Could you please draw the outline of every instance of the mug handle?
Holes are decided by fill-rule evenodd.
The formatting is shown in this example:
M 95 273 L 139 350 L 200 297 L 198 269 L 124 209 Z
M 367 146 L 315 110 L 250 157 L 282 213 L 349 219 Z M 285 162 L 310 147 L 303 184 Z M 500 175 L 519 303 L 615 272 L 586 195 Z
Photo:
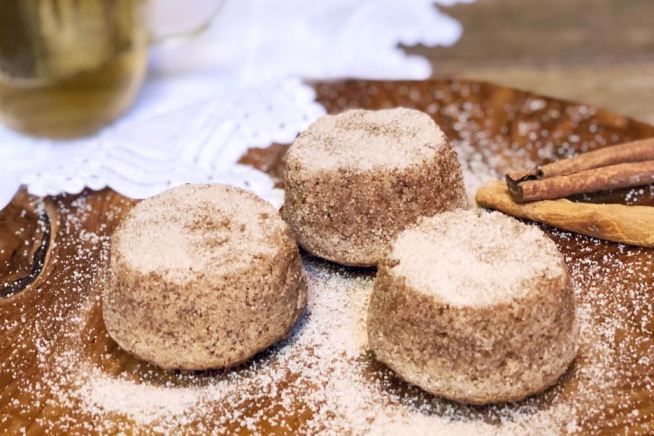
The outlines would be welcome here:
M 193 39 L 206 31 L 211 25 L 214 19 L 218 14 L 226 2 L 226 0 L 214 0 L 214 5 L 209 12 L 207 16 L 199 25 L 187 30 L 177 31 L 162 35 L 154 35 L 150 30 L 149 39 L 150 45 L 155 45 L 164 44 L 171 41 L 185 41 Z

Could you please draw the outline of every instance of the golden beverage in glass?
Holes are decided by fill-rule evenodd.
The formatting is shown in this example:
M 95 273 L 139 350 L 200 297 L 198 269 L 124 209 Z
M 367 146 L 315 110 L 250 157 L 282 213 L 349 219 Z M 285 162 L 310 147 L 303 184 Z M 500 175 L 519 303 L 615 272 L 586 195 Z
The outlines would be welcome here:
M 147 64 L 148 34 L 145 18 L 145 0 L 2 0 L 0 7 L 0 122 L 25 133 L 56 138 L 69 138 L 92 134 L 116 118 L 132 104 L 144 78 Z

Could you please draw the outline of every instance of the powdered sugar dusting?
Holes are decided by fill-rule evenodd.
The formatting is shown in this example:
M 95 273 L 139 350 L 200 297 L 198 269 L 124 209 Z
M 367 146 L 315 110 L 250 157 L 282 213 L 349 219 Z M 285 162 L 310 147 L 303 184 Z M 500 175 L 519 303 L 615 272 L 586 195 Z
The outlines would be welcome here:
M 227 373 L 170 373 L 167 381 L 156 380 L 156 374 L 145 371 L 136 379 L 129 373 L 112 375 L 74 350 L 57 355 L 53 374 L 48 379 L 54 389 L 60 384 L 72 386 L 72 390 L 58 392 L 58 401 L 77 406 L 92 416 L 96 428 L 104 431 L 125 430 L 134 424 L 165 432 L 191 428 L 201 430 L 239 428 L 259 432 L 266 428 L 313 433 L 338 434 L 342 432 L 381 434 L 391 434 L 401 430 L 419 433 L 439 429 L 446 435 L 464 431 L 479 434 L 494 434 L 498 429 L 497 424 L 467 415 L 474 409 L 433 398 L 415 388 L 405 386 L 388 371 L 378 366 L 367 352 L 365 324 L 367 305 L 373 283 L 371 271 L 338 268 L 314 259 L 305 259 L 310 297 L 307 315 L 288 340 L 244 367 Z M 513 429 L 518 433 L 525 430 L 525 421 L 535 420 L 547 428 L 558 425 L 551 410 L 543 412 L 528 403 L 510 412 L 499 408 L 495 411 L 503 422 L 503 431 Z M 94 302 L 81 311 L 78 328 L 85 326 L 84 318 L 92 315 Z M 307 419 L 298 428 L 293 421 L 299 413 Z M 127 421 L 113 421 L 106 418 L 117 415 L 126 417 Z M 256 408 L 244 407 L 247 403 L 254 404 Z
M 96 368 L 83 366 L 80 370 L 81 382 L 77 393 L 86 409 L 97 414 L 111 412 L 124 414 L 139 423 L 145 424 L 164 419 L 169 416 L 178 416 L 189 410 L 199 402 L 199 398 L 195 389 L 189 388 L 172 388 L 168 386 L 160 386 L 135 383 L 131 380 L 119 377 L 112 377 L 103 373 Z
M 388 170 L 408 167 L 432 158 L 446 143 L 445 136 L 429 116 L 419 111 L 405 108 L 397 108 L 375 111 L 370 111 L 353 109 L 337 115 L 326 115 L 315 122 L 306 130 L 300 134 L 289 151 L 289 159 L 300 162 L 309 171 L 318 171 L 333 170 L 337 168 L 353 168 L 361 171 L 382 168 Z
M 562 257 L 553 242 L 536 226 L 527 225 L 498 212 L 485 213 L 478 210 L 455 210 L 420 220 L 417 225 L 402 232 L 391 246 L 391 258 L 398 262 L 390 271 L 405 279 L 414 288 L 446 300 L 450 304 L 462 306 L 484 306 L 523 297 L 537 287 L 568 275 Z
M 56 273 L 65 278 L 60 287 L 43 292 L 34 304 L 40 307 L 34 320 L 28 307 L 12 303 L 16 310 L 1 325 L 4 333 L 15 339 L 16 353 L 27 348 L 39 375 L 28 378 L 27 363 L 6 357 L 0 364 L 1 380 L 11 383 L 0 394 L 0 429 L 12 425 L 16 432 L 38 430 L 56 433 L 134 433 L 173 432 L 231 434 L 235 433 L 366 434 L 542 434 L 616 432 L 654 434 L 654 410 L 650 407 L 654 388 L 654 306 L 651 285 L 654 268 L 652 251 L 603 242 L 578 235 L 546 229 L 564 255 L 573 280 L 581 332 L 580 354 L 572 368 L 553 389 L 516 404 L 470 407 L 440 400 L 404 383 L 373 359 L 366 349 L 365 310 L 374 279 L 371 271 L 339 268 L 312 258 L 303 259 L 309 280 L 309 307 L 289 339 L 241 367 L 228 372 L 164 373 L 129 357 L 106 337 L 99 314 L 98 273 L 106 247 L 106 228 L 101 224 L 96 234 L 88 229 L 86 219 L 94 210 L 84 196 L 74 204 L 59 203 L 65 237 L 58 243 L 75 245 L 72 257 L 59 260 Z M 432 115 L 453 121 L 446 125 L 464 170 L 468 193 L 474 195 L 477 186 L 513 167 L 518 168 L 620 140 L 618 129 L 596 117 L 595 110 L 583 105 L 555 103 L 536 97 L 521 97 L 523 102 L 507 101 L 497 119 L 504 117 L 499 126 L 488 126 L 494 117 L 482 103 L 466 100 L 480 92 L 480 85 L 453 82 L 449 90 L 441 85 L 428 95 L 412 85 L 393 85 L 394 105 L 420 106 Z M 639 188 L 626 194 L 629 202 L 651 204 L 651 188 Z M 557 122 L 557 132 L 548 132 L 539 119 Z M 385 93 L 384 86 L 366 84 L 366 92 Z M 328 86 L 335 102 L 342 99 L 333 85 Z M 588 129 L 590 141 L 580 141 L 580 130 Z M 112 220 L 113 210 L 102 210 L 105 220 Z M 343 107 L 362 104 L 342 98 Z
M 38 380 L 23 380 L 15 398 L 42 398 L 41 406 L 58 412 L 36 419 L 41 426 L 52 431 L 163 432 L 231 433 L 241 431 L 260 433 L 393 434 L 399 433 L 555 434 L 563 430 L 585 432 L 601 421 L 611 425 L 612 416 L 628 416 L 633 422 L 647 422 L 652 413 L 638 407 L 625 392 L 651 392 L 654 387 L 650 339 L 652 302 L 646 279 L 654 269 L 652 258 L 642 256 L 643 251 L 619 245 L 607 255 L 597 249 L 605 243 L 559 231 L 552 234 L 564 253 L 575 284 L 581 328 L 581 350 L 576 364 L 555 388 L 519 403 L 478 408 L 441 400 L 401 381 L 367 353 L 365 324 L 367 303 L 373 286 L 374 271 L 342 268 L 311 258 L 303 259 L 309 283 L 308 311 L 285 342 L 256 357 L 252 362 L 228 372 L 166 373 L 130 358 L 107 338 L 101 323 L 99 265 L 106 263 L 107 236 L 86 231 L 84 239 L 72 239 L 78 247 L 74 258 L 61 265 L 62 269 L 99 254 L 99 262 L 72 275 L 52 312 L 36 319 L 34 331 L 25 331 L 25 340 L 35 342 L 35 364 L 44 375 Z M 85 216 L 93 210 L 80 200 L 63 226 L 68 232 L 85 230 Z M 53 324 L 61 326 L 59 335 L 49 334 Z M 24 405 L 18 399 L 8 407 L 20 408 Z M 20 376 L 20 366 L 10 370 Z

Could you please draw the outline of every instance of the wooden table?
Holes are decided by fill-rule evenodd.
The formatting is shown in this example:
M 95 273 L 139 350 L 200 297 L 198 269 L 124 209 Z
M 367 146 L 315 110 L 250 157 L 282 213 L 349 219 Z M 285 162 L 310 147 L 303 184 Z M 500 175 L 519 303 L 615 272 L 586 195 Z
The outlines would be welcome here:
M 490 81 L 561 98 L 585 102 L 654 123 L 654 6 L 652 0 L 478 0 L 474 3 L 460 4 L 443 9 L 462 23 L 464 31 L 461 40 L 452 47 L 442 48 L 411 47 L 410 52 L 424 55 L 432 61 L 435 76 L 453 76 Z

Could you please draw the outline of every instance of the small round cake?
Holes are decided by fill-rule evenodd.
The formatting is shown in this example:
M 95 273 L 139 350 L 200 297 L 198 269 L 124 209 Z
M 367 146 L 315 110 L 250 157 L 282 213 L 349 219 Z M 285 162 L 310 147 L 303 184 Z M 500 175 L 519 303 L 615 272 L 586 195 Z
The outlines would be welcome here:
M 285 197 L 282 213 L 300 245 L 312 254 L 344 265 L 373 266 L 379 261 L 387 245 L 400 231 L 420 217 L 467 206 L 461 170 L 455 153 L 448 143 L 444 134 L 428 115 L 412 109 L 398 108 L 378 111 L 350 110 L 335 116 L 324 116 L 314 123 L 294 141 L 286 156 L 284 173 Z
M 421 219 L 418 223 L 399 234 L 389 247 L 389 252 L 380 264 L 368 311 L 368 342 L 377 358 L 405 380 L 433 394 L 460 402 L 476 404 L 516 401 L 543 390 L 554 383 L 566 370 L 576 355 L 578 334 L 572 285 L 564 260 L 554 243 L 539 229 L 496 212 L 489 213 L 479 210 L 459 210 Z
M 108 285 L 103 292 L 103 316 L 108 333 L 122 348 L 140 358 L 166 369 L 194 370 L 229 367 L 240 363 L 285 337 L 305 307 L 307 289 L 297 247 L 287 226 L 273 206 L 253 194 L 238 188 L 222 185 L 184 185 L 143 201 L 134 207 L 112 236 Z

